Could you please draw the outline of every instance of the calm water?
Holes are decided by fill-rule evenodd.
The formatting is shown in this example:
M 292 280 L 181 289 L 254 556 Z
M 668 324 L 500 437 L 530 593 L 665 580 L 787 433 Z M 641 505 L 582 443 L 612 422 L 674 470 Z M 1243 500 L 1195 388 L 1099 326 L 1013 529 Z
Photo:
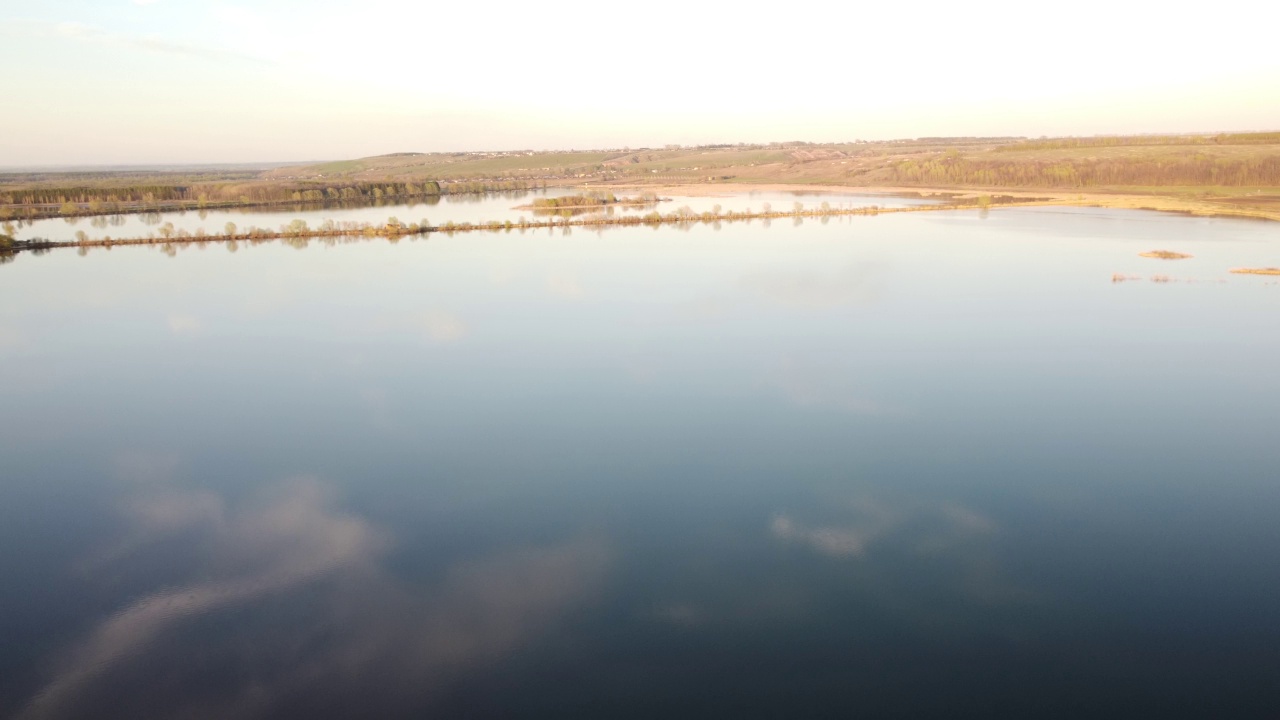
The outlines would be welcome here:
M 276 230 L 296 219 L 306 220 L 311 227 L 318 227 L 325 221 L 383 224 L 392 216 L 406 224 L 422 222 L 437 225 L 528 219 L 539 217 L 531 210 L 519 208 L 531 205 L 536 198 L 570 195 L 584 192 L 577 188 L 552 188 L 543 190 L 484 195 L 457 195 L 382 204 L 360 204 L 337 207 L 306 206 L 234 209 L 39 220 L 15 225 L 14 237 L 23 240 L 38 238 L 69 242 L 81 231 L 91 238 L 123 238 L 158 237 L 161 224 L 171 223 L 176 231 L 181 230 L 194 234 L 202 230 L 208 234 L 223 234 L 229 221 L 242 233 L 253 227 Z M 825 201 L 833 207 L 897 207 L 937 203 L 937 200 L 874 194 L 791 192 L 753 192 L 726 196 L 697 197 L 663 194 L 663 202 L 649 206 L 611 206 L 606 211 L 615 215 L 644 214 L 657 211 L 666 215 L 685 207 L 700 213 L 719 207 L 724 211 L 763 210 L 766 203 L 774 210 L 791 210 L 796 202 L 815 210 Z M 613 192 L 620 197 L 642 195 L 643 189 L 621 189 Z
M 1124 211 L 1042 209 L 852 217 L 845 221 L 492 234 L 326 246 L 185 249 L 172 258 L 147 248 L 23 257 L 0 270 L 0 612 L 0 717 L 158 717 L 1274 717 L 1280 706 L 1280 283 L 1225 273 L 1230 266 L 1280 264 L 1278 226 Z M 1177 263 L 1136 257 L 1154 248 L 1196 255 Z

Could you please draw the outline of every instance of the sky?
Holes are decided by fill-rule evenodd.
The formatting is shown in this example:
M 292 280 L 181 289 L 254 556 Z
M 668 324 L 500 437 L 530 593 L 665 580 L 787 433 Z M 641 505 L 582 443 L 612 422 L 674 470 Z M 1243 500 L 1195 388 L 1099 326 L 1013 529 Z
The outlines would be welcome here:
M 265 162 L 340 159 L 388 153 L 502 149 L 558 149 L 804 140 L 816 142 L 969 135 L 1063 135 L 1280 130 L 1280 55 L 1274 43 L 1280 3 L 1222 1 L 1209 5 L 1126 1 L 938 3 L 777 2 L 735 3 L 663 0 L 629 3 L 569 0 L 554 3 L 378 0 L 42 0 L 38 3 L 0 0 L 0 167 L 101 164 Z

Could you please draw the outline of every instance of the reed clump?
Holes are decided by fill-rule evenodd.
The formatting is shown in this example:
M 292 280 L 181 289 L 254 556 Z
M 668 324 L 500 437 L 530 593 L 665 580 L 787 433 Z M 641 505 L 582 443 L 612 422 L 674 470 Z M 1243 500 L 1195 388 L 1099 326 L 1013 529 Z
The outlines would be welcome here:
M 1234 268 L 1230 270 L 1231 273 L 1242 274 L 1248 274 L 1274 276 L 1280 276 L 1280 268 L 1273 267 L 1261 268 L 1245 268 Z
M 1156 250 L 1152 251 L 1139 253 L 1139 257 L 1162 259 L 1171 260 L 1192 258 L 1193 255 L 1164 250 Z

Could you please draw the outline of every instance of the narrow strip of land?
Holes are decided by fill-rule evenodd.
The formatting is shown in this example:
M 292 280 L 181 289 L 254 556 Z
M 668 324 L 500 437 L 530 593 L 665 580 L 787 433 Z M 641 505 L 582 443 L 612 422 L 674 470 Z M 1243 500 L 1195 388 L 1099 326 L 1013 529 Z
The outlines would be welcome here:
M 244 233 L 131 238 L 110 238 L 63 241 L 40 240 L 32 241 L 11 241 L 10 252 L 62 248 L 83 248 L 137 245 L 172 245 L 240 241 L 252 241 L 299 238 L 340 237 L 398 237 L 443 233 L 570 227 L 692 225 L 758 220 L 821 218 L 837 216 L 874 215 L 913 212 L 927 212 L 985 208 L 975 203 L 887 207 L 826 208 L 760 212 L 743 211 L 703 212 L 679 211 L 667 214 L 630 215 L 581 218 L 528 219 L 435 225 L 425 225 L 389 223 L 381 226 L 365 224 L 358 227 L 332 227 L 310 228 L 304 223 L 291 225 L 277 231 L 254 228 Z M 1023 207 L 1045 203 L 1034 201 L 1016 203 Z

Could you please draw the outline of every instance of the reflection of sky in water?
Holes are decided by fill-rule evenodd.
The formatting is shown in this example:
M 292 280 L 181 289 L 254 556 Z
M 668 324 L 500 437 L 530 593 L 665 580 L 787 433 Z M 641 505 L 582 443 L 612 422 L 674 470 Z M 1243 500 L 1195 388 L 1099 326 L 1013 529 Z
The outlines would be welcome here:
M 75 645 L 20 717 L 56 717 L 90 713 L 103 702 L 132 717 L 153 713 L 214 714 L 222 717 L 260 714 L 308 695 L 322 713 L 325 702 L 342 701 L 323 689 L 334 684 L 345 694 L 362 687 L 377 694 L 359 702 L 367 710 L 383 705 L 391 709 L 441 691 L 439 677 L 501 658 L 548 627 L 597 583 L 608 553 L 602 543 L 581 539 L 542 546 L 522 546 L 455 564 L 430 586 L 415 587 L 394 578 L 379 563 L 386 539 L 363 519 L 334 511 L 315 480 L 297 479 L 272 488 L 242 510 L 228 510 L 217 496 L 152 485 L 127 504 L 128 527 L 124 541 L 90 560 L 95 575 L 105 574 L 178 539 L 191 580 L 164 578 L 175 584 L 135 600 L 96 625 Z M 269 681 L 221 688 L 194 671 L 203 663 L 189 661 L 193 651 L 211 665 L 234 664 L 236 671 Z M 219 615 L 233 620 L 216 635 L 199 626 L 218 622 Z M 143 693 L 131 683 L 139 676 L 156 678 Z
M 845 222 L 469 235 L 295 250 L 283 244 L 181 251 L 174 259 L 146 249 L 23 257 L 0 271 L 0 358 L 10 375 L 0 392 L 0 715 L 25 717 L 156 716 L 264 717 L 417 714 L 492 716 L 783 714 L 1102 716 L 1250 714 L 1277 701 L 1272 679 L 1279 660 L 1277 468 L 1276 283 L 1225 274 L 1232 265 L 1273 263 L 1278 241 L 1271 225 L 1126 212 L 1043 209 L 849 218 Z M 1156 247 L 1193 253 L 1195 259 L 1169 264 L 1136 257 Z M 1110 282 L 1112 272 L 1172 275 L 1174 283 Z

